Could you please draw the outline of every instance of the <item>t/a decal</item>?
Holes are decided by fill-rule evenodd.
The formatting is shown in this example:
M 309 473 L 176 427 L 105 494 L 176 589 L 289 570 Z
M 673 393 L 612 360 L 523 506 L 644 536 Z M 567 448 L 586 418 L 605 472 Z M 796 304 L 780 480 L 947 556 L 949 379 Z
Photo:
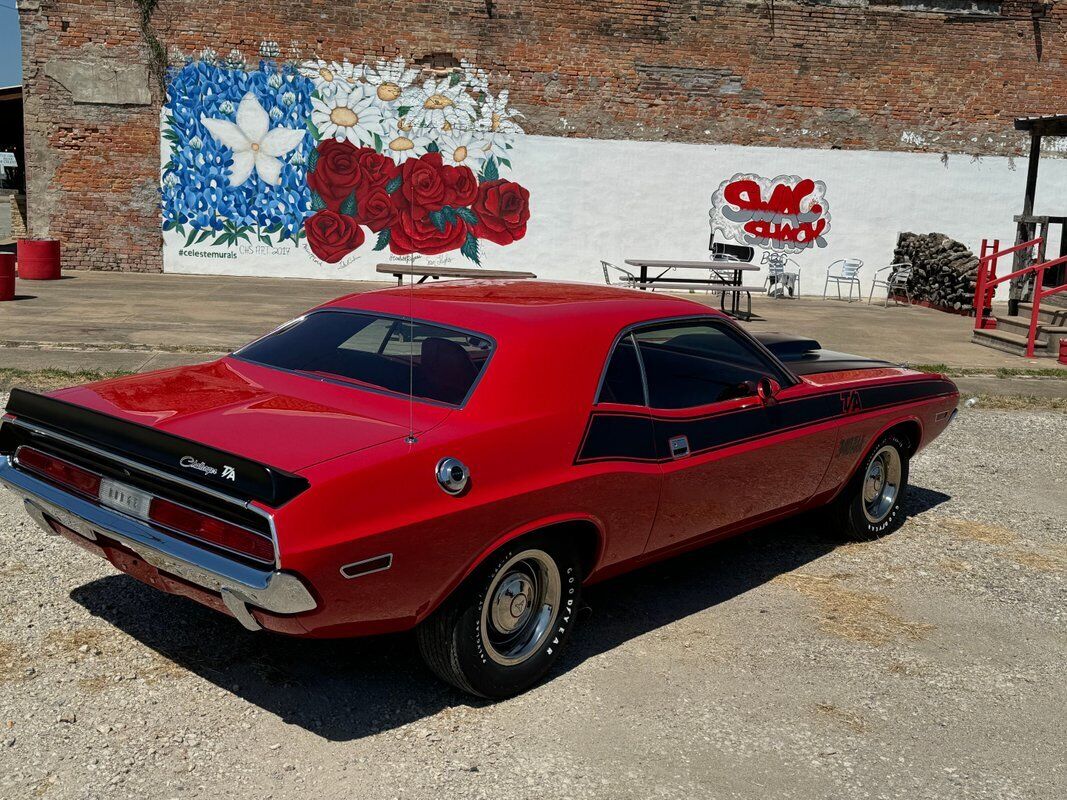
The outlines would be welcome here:
M 841 408 L 842 413 L 847 415 L 857 413 L 862 410 L 862 402 L 858 391 L 840 392 Z

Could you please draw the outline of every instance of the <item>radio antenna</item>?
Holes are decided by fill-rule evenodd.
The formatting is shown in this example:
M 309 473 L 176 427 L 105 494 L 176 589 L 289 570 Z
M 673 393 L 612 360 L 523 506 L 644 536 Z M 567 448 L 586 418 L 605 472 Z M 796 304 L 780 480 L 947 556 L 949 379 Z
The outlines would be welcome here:
M 414 427 L 414 400 L 413 396 L 414 382 L 414 331 L 413 308 L 414 276 L 412 272 L 409 276 L 408 309 L 408 323 L 409 329 L 408 333 L 409 367 L 409 432 L 404 441 L 410 445 L 417 442 Z M 414 253 L 411 257 L 411 266 L 414 266 L 415 258 Z

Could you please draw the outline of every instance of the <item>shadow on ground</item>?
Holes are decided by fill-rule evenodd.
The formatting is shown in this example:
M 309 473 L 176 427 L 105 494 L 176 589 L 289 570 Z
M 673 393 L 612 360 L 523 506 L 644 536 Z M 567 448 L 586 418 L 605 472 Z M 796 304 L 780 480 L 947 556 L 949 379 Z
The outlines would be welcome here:
M 233 620 L 183 598 L 163 594 L 122 574 L 97 580 L 74 590 L 70 596 L 88 610 L 180 666 L 291 723 L 330 740 L 346 741 L 386 731 L 431 715 L 448 706 L 479 703 L 444 686 L 422 666 L 412 636 L 401 635 L 352 640 L 306 640 L 246 631 Z M 830 552 L 838 543 L 817 515 L 806 515 L 737 537 L 589 588 L 585 598 L 590 608 L 555 677 L 629 640 L 736 597 Z M 908 516 L 922 513 L 949 499 L 939 492 L 913 487 L 904 503 Z

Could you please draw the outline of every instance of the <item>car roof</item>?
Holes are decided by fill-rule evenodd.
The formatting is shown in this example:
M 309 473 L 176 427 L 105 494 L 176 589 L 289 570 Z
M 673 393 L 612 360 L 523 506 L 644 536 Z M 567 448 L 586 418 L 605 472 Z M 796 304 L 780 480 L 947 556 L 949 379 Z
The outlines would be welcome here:
M 496 336 L 505 335 L 515 329 L 541 325 L 587 327 L 591 322 L 616 331 L 631 324 L 665 318 L 695 315 L 719 315 L 718 311 L 695 301 L 651 292 L 582 283 L 523 279 L 519 280 L 453 280 L 353 294 L 335 300 L 319 308 L 342 308 L 405 316 L 451 325 Z

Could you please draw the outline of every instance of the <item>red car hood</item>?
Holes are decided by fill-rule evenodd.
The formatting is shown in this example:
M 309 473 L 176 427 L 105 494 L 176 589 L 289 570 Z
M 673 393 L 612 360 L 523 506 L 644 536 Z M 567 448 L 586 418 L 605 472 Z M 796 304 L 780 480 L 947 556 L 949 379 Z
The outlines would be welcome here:
M 417 432 L 436 426 L 448 416 L 450 409 L 417 402 L 411 410 L 407 399 L 274 370 L 229 358 L 212 363 L 115 379 L 58 391 L 52 397 L 191 440 L 291 472 L 407 435 L 412 409 Z

